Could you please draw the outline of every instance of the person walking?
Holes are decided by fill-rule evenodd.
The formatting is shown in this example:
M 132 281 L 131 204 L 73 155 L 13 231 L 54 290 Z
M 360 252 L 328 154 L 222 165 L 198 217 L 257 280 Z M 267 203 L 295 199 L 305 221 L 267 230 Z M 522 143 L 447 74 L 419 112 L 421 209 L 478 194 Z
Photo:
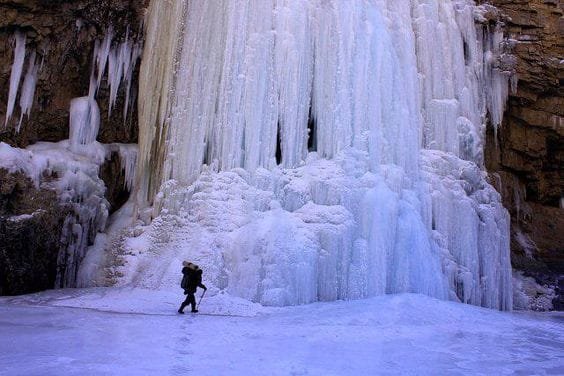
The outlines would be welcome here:
M 196 265 L 190 262 L 184 261 L 182 270 L 183 276 L 181 286 L 184 290 L 184 294 L 187 295 L 185 299 L 178 310 L 178 313 L 184 314 L 183 310 L 187 305 L 191 304 L 191 312 L 197 313 L 196 304 L 195 294 L 198 286 L 206 291 L 207 290 L 206 286 L 202 282 L 202 277 L 203 271 Z

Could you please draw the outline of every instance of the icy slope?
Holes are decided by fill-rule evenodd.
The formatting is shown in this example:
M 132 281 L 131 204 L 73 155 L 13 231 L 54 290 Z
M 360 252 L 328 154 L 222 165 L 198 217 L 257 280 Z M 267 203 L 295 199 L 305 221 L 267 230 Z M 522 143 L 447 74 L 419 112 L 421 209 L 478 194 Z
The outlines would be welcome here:
M 503 313 L 410 294 L 387 296 L 348 302 L 318 303 L 299 307 L 263 308 L 258 312 L 257 306 L 246 306 L 246 311 L 237 310 L 238 302 L 226 297 L 216 303 L 250 317 L 235 317 L 200 315 L 178 315 L 174 311 L 182 296 L 171 292 L 111 288 L 90 290 L 62 290 L 12 299 L 0 298 L 0 360 L 4 375 L 36 374 L 49 375 L 89 373 L 100 374 L 179 374 L 188 372 L 200 375 L 310 375 L 485 374 L 489 375 L 530 374 L 559 374 L 564 364 L 564 323 L 562 315 L 540 315 Z M 213 313 L 216 306 L 209 306 L 205 299 L 201 307 L 202 312 Z M 59 305 L 84 308 L 64 308 Z

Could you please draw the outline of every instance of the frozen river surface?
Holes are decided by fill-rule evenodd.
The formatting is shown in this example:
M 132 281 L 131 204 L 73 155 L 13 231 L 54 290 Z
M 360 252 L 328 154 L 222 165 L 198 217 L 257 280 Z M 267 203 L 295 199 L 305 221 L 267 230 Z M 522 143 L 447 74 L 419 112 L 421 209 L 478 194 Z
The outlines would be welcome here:
M 176 315 L 176 306 L 180 297 L 172 292 L 119 289 L 91 289 L 87 290 L 62 290 L 0 300 L 0 375 L 112 375 L 116 374 L 281 375 L 478 374 L 490 375 L 521 374 L 564 374 L 564 316 L 560 314 L 504 313 L 410 294 L 380 297 L 367 300 L 313 304 L 295 307 L 267 308 L 223 295 L 217 295 L 203 301 L 200 315 Z

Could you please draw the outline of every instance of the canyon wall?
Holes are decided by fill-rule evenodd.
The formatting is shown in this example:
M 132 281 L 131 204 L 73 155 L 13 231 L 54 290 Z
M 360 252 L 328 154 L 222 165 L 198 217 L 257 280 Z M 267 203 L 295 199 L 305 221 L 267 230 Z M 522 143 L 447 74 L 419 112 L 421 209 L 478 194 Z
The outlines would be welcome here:
M 562 85 L 564 77 L 564 39 L 563 0 L 493 0 L 493 4 L 498 7 L 503 15 L 506 35 L 512 44 L 512 53 L 516 58 L 515 68 L 518 80 L 517 86 L 509 98 L 503 124 L 496 132 L 491 128 L 488 133 L 487 154 L 487 167 L 503 196 L 504 204 L 510 211 L 512 218 L 512 261 L 514 268 L 534 277 L 541 283 L 563 288 L 564 258 L 564 92 Z

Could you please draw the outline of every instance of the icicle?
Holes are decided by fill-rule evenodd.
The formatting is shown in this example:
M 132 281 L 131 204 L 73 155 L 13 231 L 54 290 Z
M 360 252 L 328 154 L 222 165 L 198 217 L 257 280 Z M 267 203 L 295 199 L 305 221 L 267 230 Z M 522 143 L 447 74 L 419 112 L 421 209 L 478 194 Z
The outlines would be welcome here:
M 126 98 L 123 113 L 125 122 L 130 108 L 131 84 L 133 73 L 141 54 L 141 42 L 137 42 L 130 39 L 129 34 L 129 26 L 127 29 L 124 42 L 112 45 L 114 34 L 113 28 L 110 26 L 106 32 L 105 38 L 101 41 L 95 41 L 89 95 L 92 99 L 96 96 L 105 73 L 107 72 L 107 80 L 110 91 L 108 114 L 110 116 L 117 100 L 118 92 L 122 82 L 125 82 L 126 89 L 125 94 Z
M 12 66 L 8 99 L 5 124 L 6 127 L 12 115 L 16 101 L 16 97 L 18 92 L 19 84 L 23 69 L 25 56 L 25 52 L 26 36 L 18 31 L 14 36 L 16 45 L 14 51 L 14 60 Z
M 128 116 L 128 112 L 132 107 L 135 101 L 131 101 L 132 89 L 132 81 L 133 75 L 137 62 L 141 56 L 142 49 L 140 43 L 134 43 L 131 50 L 131 55 L 126 65 L 125 63 L 124 75 L 124 79 L 126 83 L 125 96 L 125 100 L 123 112 L 124 124 Z
M 135 176 L 135 170 L 137 161 L 138 149 L 137 145 L 131 145 L 119 144 L 119 152 L 121 167 L 124 172 L 125 178 L 124 187 L 129 191 L 131 191 L 133 186 Z
M 71 149 L 76 152 L 80 149 L 80 145 L 87 145 L 93 143 L 97 137 L 100 124 L 100 115 L 99 108 L 95 100 L 87 96 L 84 97 L 74 98 L 71 102 L 69 113 L 69 130 Z
M 16 131 L 19 132 L 23 118 L 24 114 L 29 118 L 34 99 L 38 70 L 39 72 L 39 67 L 36 63 L 36 54 L 34 50 L 29 57 L 28 68 L 23 84 L 20 96 L 20 102 L 19 102 L 21 114 L 20 115 L 20 119 Z
M 486 103 L 488 112 L 490 116 L 490 120 L 496 131 L 499 126 L 501 125 L 510 88 L 509 81 L 510 73 L 501 71 L 499 64 L 499 59 L 502 53 L 502 47 L 504 39 L 504 34 L 500 27 L 498 25 L 493 32 L 486 32 L 484 36 L 485 52 L 484 56 L 485 72 L 484 82 L 486 94 Z
M 111 45 L 112 41 L 114 35 L 112 26 L 110 26 L 106 32 L 104 39 L 101 44 L 97 44 L 95 48 L 95 60 L 97 68 L 97 77 L 95 89 L 96 94 L 100 86 L 103 76 L 105 72 L 108 61 L 110 54 Z

